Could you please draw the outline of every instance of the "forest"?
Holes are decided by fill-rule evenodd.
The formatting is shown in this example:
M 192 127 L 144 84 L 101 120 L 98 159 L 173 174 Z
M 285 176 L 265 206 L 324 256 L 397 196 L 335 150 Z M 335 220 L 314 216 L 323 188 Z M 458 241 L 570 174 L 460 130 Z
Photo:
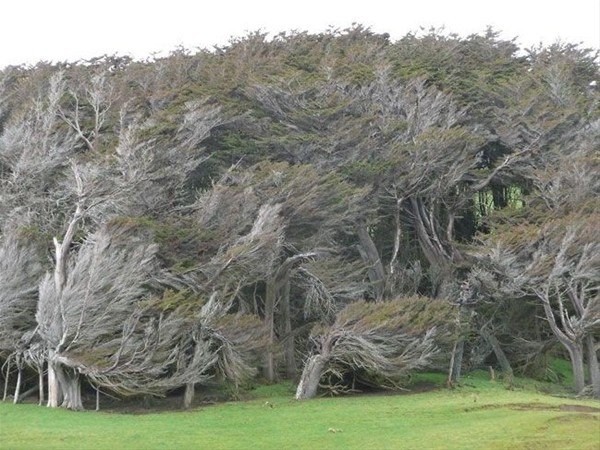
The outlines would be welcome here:
M 35 393 L 42 405 L 82 410 L 85 397 L 180 396 L 186 409 L 206 384 L 227 386 L 233 393 L 252 383 L 295 382 L 297 399 L 369 389 L 401 389 L 413 373 L 424 370 L 444 372 L 451 388 L 470 370 L 488 368 L 509 384 L 515 375 L 551 379 L 550 358 L 568 359 L 573 375 L 573 393 L 600 398 L 600 86 L 598 51 L 566 43 L 523 49 L 493 31 L 465 37 L 433 30 L 394 41 L 357 24 L 349 29 L 320 33 L 290 32 L 271 37 L 257 31 L 210 50 L 176 49 L 167 56 L 140 61 L 122 56 L 104 56 L 87 61 L 6 67 L 0 71 L 0 360 L 4 398 L 17 402 Z

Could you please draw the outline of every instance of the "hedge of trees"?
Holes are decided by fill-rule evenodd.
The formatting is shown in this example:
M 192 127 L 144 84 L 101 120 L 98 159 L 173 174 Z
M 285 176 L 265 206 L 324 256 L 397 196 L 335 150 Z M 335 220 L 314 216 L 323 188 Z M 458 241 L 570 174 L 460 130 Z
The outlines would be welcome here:
M 496 364 L 508 380 L 516 373 L 546 377 L 549 355 L 566 355 L 572 363 L 575 390 L 600 396 L 599 342 L 600 330 L 599 132 L 598 53 L 568 43 L 523 50 L 491 31 L 465 38 L 433 32 L 394 40 L 358 26 L 319 34 L 287 33 L 271 38 L 256 32 L 209 51 L 176 50 L 168 57 L 143 61 L 109 55 L 89 61 L 4 68 L 0 73 L 0 355 L 5 397 L 22 398 L 23 374 L 37 372 L 40 403 L 82 410 L 82 386 L 119 395 L 162 395 L 185 388 L 184 406 L 191 406 L 195 390 L 211 380 L 237 387 L 258 376 L 268 382 L 286 378 L 298 381 L 297 399 L 315 396 L 319 388 L 338 392 L 366 385 L 399 387 L 409 372 L 424 368 L 448 371 L 448 384 L 459 382 L 461 371 Z

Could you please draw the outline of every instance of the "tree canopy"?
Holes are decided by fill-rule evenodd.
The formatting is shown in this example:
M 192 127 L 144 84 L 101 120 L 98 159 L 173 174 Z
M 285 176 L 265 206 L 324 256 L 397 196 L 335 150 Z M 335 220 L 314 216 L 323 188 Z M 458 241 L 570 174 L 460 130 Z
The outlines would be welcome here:
M 567 43 L 524 50 L 494 32 L 464 37 L 432 31 L 395 40 L 360 26 L 318 34 L 295 32 L 274 36 L 254 32 L 211 51 L 178 49 L 167 57 L 140 61 L 108 55 L 88 61 L 4 68 L 0 73 L 0 358 L 4 363 L 5 393 L 13 361 L 19 374 L 14 397 L 18 402 L 22 370 L 38 371 L 41 402 L 47 385 L 48 405 L 82 409 L 82 389 L 110 390 L 117 395 L 163 395 L 185 387 L 185 407 L 190 407 L 196 387 L 216 381 L 237 387 L 260 372 L 267 382 L 283 377 L 300 381 L 297 398 L 308 398 L 329 383 L 348 391 L 350 382 L 398 388 L 407 372 L 424 368 L 449 371 L 448 384 L 458 383 L 462 369 L 498 364 L 508 380 L 515 371 L 541 377 L 548 354 L 566 355 L 572 363 L 576 390 L 600 395 L 598 355 L 600 329 L 599 144 L 598 52 Z

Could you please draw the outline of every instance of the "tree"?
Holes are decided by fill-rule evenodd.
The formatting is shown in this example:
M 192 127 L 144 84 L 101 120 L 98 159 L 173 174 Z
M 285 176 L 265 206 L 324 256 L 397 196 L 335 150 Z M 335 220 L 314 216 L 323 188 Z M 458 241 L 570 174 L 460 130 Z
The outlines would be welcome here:
M 182 319 L 178 327 L 177 356 L 167 377 L 153 383 L 164 390 L 185 386 L 183 408 L 191 408 L 194 398 L 196 385 L 204 383 L 215 376 L 232 383 L 237 390 L 238 385 L 255 375 L 259 351 L 264 350 L 266 343 L 266 330 L 257 315 L 232 312 L 233 299 L 222 299 L 220 291 L 214 291 L 210 298 L 203 302 L 195 296 L 186 295 L 182 292 L 175 294 L 167 292 L 157 304 L 159 310 L 167 312 L 171 315 Z M 131 392 L 139 393 L 139 387 Z M 167 308 L 175 308 L 172 312 Z
M 26 352 L 29 346 L 33 332 L 36 326 L 34 315 L 38 297 L 37 286 L 43 273 L 43 268 L 38 250 L 35 245 L 27 240 L 26 230 L 10 229 L 6 225 L 0 238 L 0 352 L 6 360 L 6 385 L 9 377 L 11 359 L 16 362 L 18 374 L 14 397 L 14 402 L 18 402 L 24 364 L 26 360 Z M 7 398 L 5 389 L 4 398 Z
M 495 235 L 488 239 L 488 255 L 495 264 L 498 272 L 502 274 L 506 289 L 511 290 L 515 294 L 534 296 L 541 304 L 547 321 L 554 335 L 569 353 L 573 369 L 575 388 L 579 393 L 585 387 L 584 356 L 586 348 L 591 383 L 594 394 L 598 396 L 598 361 L 595 338 L 600 320 L 600 305 L 598 295 L 600 261 L 598 260 L 599 236 L 597 229 L 598 194 L 600 190 L 597 174 L 598 170 L 593 141 L 597 139 L 598 123 L 593 123 L 580 130 L 571 141 L 555 148 L 550 148 L 540 156 L 536 166 L 528 175 L 535 189 L 529 198 L 530 205 L 517 219 L 505 224 L 499 221 Z
M 290 288 L 294 282 L 304 285 L 326 287 L 319 280 L 321 276 L 314 265 L 311 273 L 302 267 L 314 261 L 334 257 L 340 249 L 337 238 L 345 233 L 358 213 L 360 202 L 364 195 L 364 191 L 352 188 L 334 175 L 323 177 L 310 166 L 281 163 L 262 163 L 244 170 L 239 168 L 229 171 L 197 201 L 199 223 L 227 243 L 227 236 L 236 236 L 251 225 L 248 220 L 258 212 L 277 234 L 277 239 L 273 243 L 269 257 L 262 259 L 258 266 L 245 274 L 236 272 L 240 284 L 244 284 L 251 274 L 260 273 L 253 281 L 263 283 L 263 317 L 269 333 L 268 339 L 269 343 L 265 357 L 265 378 L 275 380 L 275 348 L 277 344 L 277 334 L 284 337 L 286 368 L 287 376 L 294 377 L 296 372 L 295 351 L 292 323 Z M 364 292 L 370 288 L 363 283 L 361 291 L 354 282 L 355 293 Z M 339 286 L 346 282 L 352 283 L 350 277 L 333 282 Z M 330 289 L 342 291 L 330 285 Z M 305 276 L 296 278 L 300 272 Z M 355 270 L 354 277 L 359 276 Z
M 311 334 L 311 340 L 315 349 L 313 354 L 308 357 L 296 393 L 296 399 L 307 399 L 315 396 L 321 379 L 326 370 L 335 369 L 339 372 L 350 371 L 371 379 L 377 384 L 389 385 L 395 387 L 399 378 L 414 370 L 426 367 L 438 350 L 435 341 L 436 333 L 444 334 L 448 329 L 442 318 L 450 312 L 447 303 L 419 297 L 414 297 L 375 303 L 371 303 L 362 301 L 351 303 L 336 315 L 335 320 L 331 325 L 316 325 Z
M 47 274 L 40 286 L 40 298 L 36 315 L 40 335 L 48 348 L 49 382 L 49 406 L 62 406 L 72 409 L 82 409 L 79 374 L 89 372 L 88 365 L 81 361 L 92 360 L 102 361 L 114 372 L 130 366 L 128 375 L 132 378 L 135 372 L 149 377 L 161 370 L 150 364 L 140 367 L 143 362 L 150 362 L 147 352 L 139 352 L 140 348 L 131 348 L 129 338 L 136 311 L 136 304 L 146 295 L 145 288 L 155 267 L 154 258 L 156 247 L 143 242 L 139 244 L 133 239 L 125 245 L 123 231 L 115 227 L 105 226 L 92 235 L 82 244 L 74 258 L 64 266 L 64 277 Z M 53 375 L 58 383 L 53 383 Z
M 459 379 L 462 361 L 479 366 L 492 351 L 508 375 L 528 354 L 516 348 L 523 338 L 540 351 L 559 339 L 574 361 L 584 360 L 592 370 L 587 381 L 596 386 L 596 238 L 592 225 L 596 219 L 598 190 L 596 158 L 598 91 L 591 82 L 598 72 L 594 53 L 568 44 L 530 50 L 522 57 L 513 41 L 502 41 L 492 30 L 465 38 L 433 31 L 392 41 L 360 26 L 318 34 L 284 32 L 270 41 L 264 33 L 253 33 L 213 52 L 178 49 L 167 57 L 139 62 L 110 55 L 81 63 L 12 68 L 0 71 L 0 249 L 27 270 L 3 266 L 0 331 L 4 343 L 0 358 L 16 357 L 42 374 L 49 359 L 50 404 L 79 407 L 79 380 L 121 395 L 158 394 L 185 387 L 184 406 L 192 405 L 194 389 L 212 377 L 236 385 L 254 373 L 258 352 L 267 379 L 298 376 L 297 346 L 303 347 L 314 322 L 326 324 L 313 338 L 325 342 L 342 310 L 355 301 L 382 303 L 382 311 L 389 300 L 424 294 L 432 304 L 442 300 L 455 327 L 453 349 L 438 356 L 450 360 L 450 384 Z M 101 273 L 114 274 L 104 263 L 127 269 L 145 252 L 152 255 L 143 275 L 130 281 L 140 289 L 117 307 L 122 318 L 114 317 L 106 291 L 125 292 L 125 277 L 103 285 Z M 384 375 L 332 360 L 308 377 L 330 383 L 350 375 L 381 382 Z M 39 270 L 36 260 L 49 272 L 42 285 L 43 303 L 30 287 Z M 97 322 L 107 307 L 106 334 L 97 335 L 85 325 Z M 397 333 L 420 342 L 427 329 L 411 334 L 404 324 Z M 88 286 L 97 310 L 80 302 Z M 31 320 L 36 297 L 39 323 Z M 359 334 L 368 329 L 339 323 Z M 95 339 L 104 353 L 94 350 L 88 339 Z M 574 364 L 579 384 L 581 364 Z M 323 354 L 336 353 L 330 344 Z

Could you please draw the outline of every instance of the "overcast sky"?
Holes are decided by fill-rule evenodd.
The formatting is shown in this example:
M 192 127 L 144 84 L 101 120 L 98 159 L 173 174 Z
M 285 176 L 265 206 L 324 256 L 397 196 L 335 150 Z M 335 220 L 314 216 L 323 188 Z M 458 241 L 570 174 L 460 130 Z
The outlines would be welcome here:
M 0 66 L 24 63 L 34 63 L 40 60 L 53 61 L 75 60 L 114 53 L 143 58 L 154 52 L 167 52 L 179 45 L 192 48 L 226 44 L 231 37 L 241 37 L 249 31 L 261 30 L 274 33 L 289 30 L 325 31 L 328 27 L 347 28 L 354 22 L 360 23 L 377 32 L 388 32 L 395 39 L 421 27 L 444 27 L 447 31 L 465 35 L 483 31 L 488 24 L 502 32 L 505 38 L 517 37 L 521 46 L 528 47 L 541 41 L 549 45 L 559 39 L 569 42 L 582 42 L 589 47 L 600 48 L 600 0 L 338 0 L 213 0 L 209 1 L 161 0 L 11 0 L 3 3 L 0 9 Z

